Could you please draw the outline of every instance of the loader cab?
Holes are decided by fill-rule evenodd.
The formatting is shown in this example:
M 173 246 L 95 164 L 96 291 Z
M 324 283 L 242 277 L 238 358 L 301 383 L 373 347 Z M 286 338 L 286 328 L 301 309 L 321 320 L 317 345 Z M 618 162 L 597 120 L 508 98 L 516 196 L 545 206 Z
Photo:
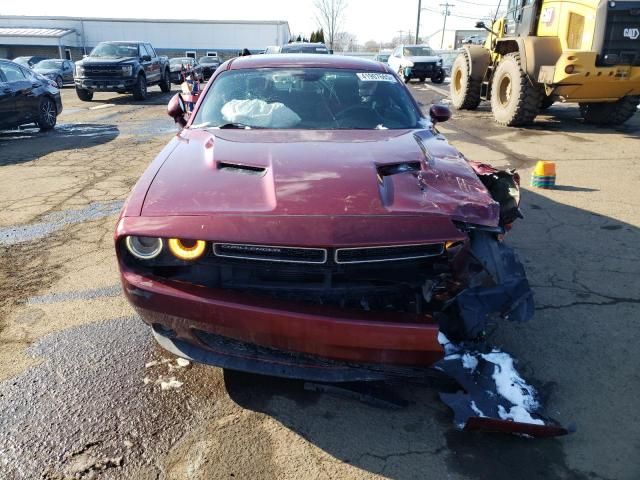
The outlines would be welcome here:
M 508 37 L 522 37 L 536 35 L 538 15 L 540 10 L 541 0 L 509 0 L 504 26 L 505 30 L 504 35 Z

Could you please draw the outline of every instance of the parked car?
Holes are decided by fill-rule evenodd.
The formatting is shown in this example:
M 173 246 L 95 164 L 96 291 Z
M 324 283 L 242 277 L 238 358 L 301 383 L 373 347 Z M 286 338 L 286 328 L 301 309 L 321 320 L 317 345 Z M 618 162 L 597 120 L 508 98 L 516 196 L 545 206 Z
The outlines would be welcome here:
M 58 88 L 62 88 L 64 84 L 74 84 L 74 71 L 75 67 L 72 61 L 64 59 L 47 59 L 39 62 L 32 68 L 34 71 L 54 81 Z
M 178 85 L 184 81 L 184 75 L 193 74 L 195 79 L 200 81 L 204 80 L 203 73 L 203 68 L 195 58 L 187 57 L 178 57 L 169 59 L 170 67 L 171 82 Z
M 199 58 L 199 64 L 201 65 L 203 78 L 205 81 L 209 79 L 220 65 L 220 61 L 218 55 L 214 56 L 207 56 Z
M 387 63 L 390 56 L 391 52 L 379 52 L 374 56 L 374 60 L 377 61 L 384 63 Z
M 445 73 L 445 77 L 450 77 L 453 64 L 459 53 L 459 51 L 453 50 L 442 50 L 436 52 L 438 56 L 442 59 L 442 67 Z
M 268 55 L 235 58 L 216 71 L 190 115 L 179 93 L 169 103 L 168 112 L 183 128 L 141 176 L 125 204 L 116 225 L 115 246 L 124 294 L 164 348 L 184 358 L 221 367 L 271 375 L 327 381 L 384 379 L 386 366 L 429 366 L 442 357 L 441 334 L 454 341 L 474 340 L 483 334 L 488 319 L 507 312 L 510 320 L 527 320 L 533 313 L 532 297 L 522 266 L 501 237 L 517 216 L 519 193 L 514 174 L 467 160 L 438 133 L 434 124 L 449 119 L 449 108 L 434 105 L 426 117 L 409 91 L 388 66 L 368 60 L 338 56 Z M 498 178 L 504 179 L 503 188 L 494 188 Z
M 21 56 L 13 59 L 13 62 L 17 63 L 25 67 L 31 68 L 38 63 L 43 60 L 47 59 L 47 57 L 41 56 Z
M 327 54 L 331 53 L 324 43 L 298 42 L 294 42 L 282 46 L 280 49 L 280 53 L 299 53 L 322 54 Z
M 412 78 L 416 78 L 423 83 L 426 78 L 430 78 L 433 83 L 440 84 L 444 82 L 445 77 L 445 73 L 442 67 L 443 61 L 429 46 L 423 45 L 400 45 L 394 49 L 388 61 L 389 66 L 408 83 Z
M 146 100 L 148 86 L 159 85 L 162 92 L 169 92 L 171 88 L 170 70 L 168 56 L 158 56 L 151 44 L 143 42 L 109 41 L 101 42 L 91 51 L 90 55 L 76 63 L 76 68 L 74 80 L 78 97 L 83 101 L 91 101 L 95 91 L 116 92 L 120 93 L 131 92 L 136 100 Z
M 461 44 L 469 44 L 480 45 L 484 44 L 484 43 L 486 39 L 486 34 L 475 34 L 466 37 L 462 40 Z
M 53 83 L 30 70 L 14 62 L 0 59 L 0 128 L 13 128 L 31 123 L 35 123 L 42 130 L 50 130 L 56 125 L 57 117 L 63 110 L 60 93 Z

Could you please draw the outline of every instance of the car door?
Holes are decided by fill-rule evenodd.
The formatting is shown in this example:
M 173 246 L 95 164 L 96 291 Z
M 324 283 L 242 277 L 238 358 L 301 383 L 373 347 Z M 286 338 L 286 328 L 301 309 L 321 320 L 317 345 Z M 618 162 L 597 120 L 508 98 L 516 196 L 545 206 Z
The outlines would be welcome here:
M 63 80 L 65 83 L 69 82 L 73 82 L 73 65 L 70 61 L 66 60 L 65 60 L 62 67 L 63 69 Z
M 3 70 L 4 62 L 0 62 L 0 127 L 8 128 L 15 125 L 17 113 L 16 112 L 15 91 L 4 75 Z
M 16 64 L 10 63 L 2 63 L 0 66 L 6 80 L 6 86 L 3 90 L 13 96 L 13 124 L 17 124 L 30 120 L 33 116 L 33 109 L 37 115 L 38 104 L 34 108 L 33 87 L 24 70 Z
M 147 77 L 150 82 L 159 82 L 161 78 L 162 73 L 160 70 L 160 66 L 159 59 L 155 53 L 153 47 L 149 44 L 143 44 L 146 54 L 150 59 L 150 76 Z

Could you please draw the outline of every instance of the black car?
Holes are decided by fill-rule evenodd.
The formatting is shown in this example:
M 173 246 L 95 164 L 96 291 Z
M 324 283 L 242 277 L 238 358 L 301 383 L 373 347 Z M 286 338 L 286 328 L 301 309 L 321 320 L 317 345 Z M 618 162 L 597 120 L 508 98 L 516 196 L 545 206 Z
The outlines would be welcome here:
M 207 56 L 199 58 L 199 63 L 202 67 L 202 74 L 204 80 L 208 80 L 213 74 L 220 65 L 220 59 L 216 56 Z
M 203 81 L 203 68 L 196 59 L 189 57 L 178 57 L 169 59 L 171 76 L 171 82 L 178 85 L 184 81 L 184 76 L 190 74 L 194 75 L 196 80 Z
M 34 123 L 39 126 L 41 130 L 50 130 L 55 126 L 58 116 L 62 110 L 61 96 L 54 83 L 28 69 L 10 61 L 0 60 L 0 128 L 14 128 L 25 124 Z
M 34 71 L 52 80 L 57 84 L 58 88 L 62 88 L 64 84 L 74 84 L 74 64 L 72 61 L 64 59 L 47 59 L 41 61 L 32 67 Z

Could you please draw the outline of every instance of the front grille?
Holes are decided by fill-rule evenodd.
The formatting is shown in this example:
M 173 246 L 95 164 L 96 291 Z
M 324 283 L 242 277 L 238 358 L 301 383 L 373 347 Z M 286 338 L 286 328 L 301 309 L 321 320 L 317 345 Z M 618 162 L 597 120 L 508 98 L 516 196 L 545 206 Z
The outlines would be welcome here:
M 413 67 L 412 70 L 417 73 L 418 72 L 430 73 L 434 70 L 435 63 L 429 62 L 416 62 Z
M 615 2 L 614 7 L 609 6 L 607 13 L 607 17 L 603 47 L 601 54 L 598 59 L 598 66 L 617 65 L 621 65 L 640 66 L 640 3 L 637 3 L 637 8 L 629 8 L 629 4 L 624 2 Z
M 444 248 L 443 244 L 419 244 L 415 245 L 391 246 L 356 248 L 344 248 L 335 250 L 335 262 L 341 264 L 347 264 L 404 260 L 423 258 L 440 255 L 444 252 Z
M 84 71 L 85 77 L 119 77 L 123 76 L 122 67 L 106 66 L 93 66 L 89 67 L 85 67 Z
M 278 262 L 321 264 L 327 262 L 327 250 L 318 248 L 306 248 L 275 246 L 243 244 L 219 243 L 214 244 L 213 251 L 216 256 L 222 257 L 251 260 Z

